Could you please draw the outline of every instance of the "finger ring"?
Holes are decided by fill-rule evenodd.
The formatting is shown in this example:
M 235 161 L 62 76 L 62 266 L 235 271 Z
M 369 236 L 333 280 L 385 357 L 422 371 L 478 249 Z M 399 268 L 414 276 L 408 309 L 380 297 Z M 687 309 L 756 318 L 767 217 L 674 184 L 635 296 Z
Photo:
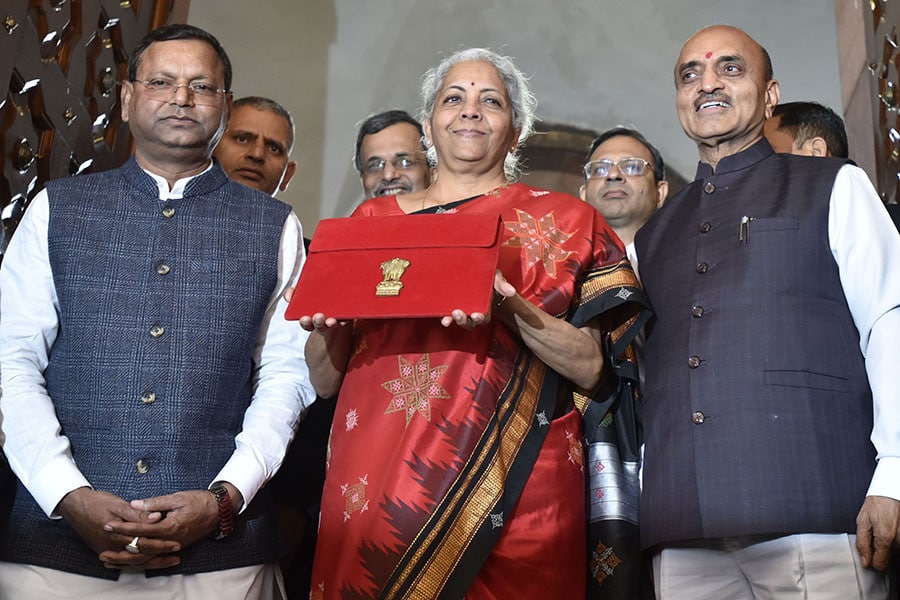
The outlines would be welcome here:
M 140 550 L 138 546 L 139 536 L 135 536 L 125 547 L 126 551 L 132 554 L 140 554 Z

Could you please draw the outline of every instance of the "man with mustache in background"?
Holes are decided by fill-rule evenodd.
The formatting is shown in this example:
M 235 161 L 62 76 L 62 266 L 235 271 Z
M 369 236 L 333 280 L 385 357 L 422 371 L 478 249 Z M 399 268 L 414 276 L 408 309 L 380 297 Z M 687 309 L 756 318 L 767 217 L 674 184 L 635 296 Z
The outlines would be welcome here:
M 238 182 L 273 196 L 280 191 L 285 191 L 296 171 L 297 163 L 289 159 L 294 140 L 294 125 L 290 114 L 278 103 L 265 97 L 251 96 L 236 100 L 225 132 L 212 154 L 230 177 Z

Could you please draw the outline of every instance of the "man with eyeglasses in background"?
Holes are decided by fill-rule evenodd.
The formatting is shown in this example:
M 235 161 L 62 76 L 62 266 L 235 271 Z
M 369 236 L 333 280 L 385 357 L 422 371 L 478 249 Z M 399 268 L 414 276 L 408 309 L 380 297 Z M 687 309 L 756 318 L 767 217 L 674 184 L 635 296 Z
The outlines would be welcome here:
M 428 188 L 432 173 L 425 157 L 425 149 L 422 143 L 423 131 L 421 124 L 404 110 L 389 110 L 369 117 L 361 125 L 357 136 L 354 163 L 360 175 L 362 188 L 367 198 L 379 196 L 406 194 Z
M 121 93 L 122 121 L 129 123 L 136 155 L 118 169 L 52 181 L 32 202 L 10 243 L 0 271 L 0 355 L 2 428 L 9 462 L 20 481 L 8 527 L 0 541 L 0 597 L 5 598 L 266 598 L 283 598 L 274 524 L 264 484 L 278 468 L 302 410 L 314 397 L 302 351 L 305 332 L 283 319 L 285 289 L 295 282 L 304 258 L 301 225 L 290 207 L 258 191 L 233 182 L 210 156 L 225 127 L 231 103 L 231 67 L 227 54 L 213 35 L 189 25 L 169 25 L 149 33 L 133 51 Z
M 580 197 L 600 212 L 625 245 L 628 256 L 631 260 L 634 253 L 633 242 L 636 232 L 665 202 L 668 192 L 664 160 L 659 151 L 637 130 L 624 127 L 615 127 L 602 133 L 591 143 L 583 169 L 585 180 L 579 191 Z M 624 502 L 636 506 L 639 502 L 639 478 L 633 469 L 619 467 L 621 481 L 617 490 Z M 643 565 L 631 591 L 635 598 L 652 597 L 648 565 Z M 631 455 L 621 446 L 617 457 L 624 463 L 640 461 L 638 456 Z M 597 480 L 603 478 L 607 487 L 610 480 L 606 475 L 590 472 L 591 490 L 600 485 Z M 643 337 L 643 330 L 633 344 L 638 365 Z M 590 520 L 595 521 L 599 518 L 592 514 Z
M 663 158 L 657 149 L 638 131 L 623 127 L 617 127 L 601 133 L 592 143 L 584 167 L 585 182 L 580 188 L 580 197 L 599 211 L 630 251 L 636 233 L 666 200 L 668 189 Z

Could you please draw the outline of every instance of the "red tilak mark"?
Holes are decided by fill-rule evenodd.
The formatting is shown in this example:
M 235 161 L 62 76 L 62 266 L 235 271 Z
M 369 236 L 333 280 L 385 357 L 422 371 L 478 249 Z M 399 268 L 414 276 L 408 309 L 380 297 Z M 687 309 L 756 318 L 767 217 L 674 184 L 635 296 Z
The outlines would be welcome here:
M 706 59 L 710 59 L 713 53 L 711 52 L 707 52 L 705 56 Z
M 470 86 L 474 86 L 475 84 L 475 82 L 470 82 Z

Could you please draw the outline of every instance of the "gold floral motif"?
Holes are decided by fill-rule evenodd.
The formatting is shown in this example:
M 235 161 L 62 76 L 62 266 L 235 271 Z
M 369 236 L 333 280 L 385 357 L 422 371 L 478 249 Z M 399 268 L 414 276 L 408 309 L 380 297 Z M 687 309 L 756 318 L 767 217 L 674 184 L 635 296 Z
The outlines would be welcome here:
M 435 399 L 448 399 L 451 395 L 439 384 L 439 379 L 448 368 L 448 364 L 431 368 L 430 361 L 430 355 L 426 353 L 414 364 L 402 356 L 398 357 L 400 377 L 381 384 L 383 388 L 394 395 L 385 413 L 404 412 L 406 419 L 407 427 L 416 411 L 427 420 L 431 421 L 431 407 L 430 400 Z
M 622 561 L 615 553 L 613 549 L 600 542 L 592 553 L 591 564 L 591 573 L 600 586 L 605 579 L 613 574 L 615 569 Z
M 553 211 L 537 219 L 528 213 L 519 209 L 515 209 L 519 221 L 505 221 L 504 226 L 515 235 L 502 244 L 507 247 L 523 248 L 525 256 L 524 261 L 529 269 L 538 263 L 542 263 L 548 275 L 553 278 L 557 278 L 557 264 L 567 259 L 574 252 L 563 250 L 562 246 L 577 232 L 565 232 L 556 227 Z

